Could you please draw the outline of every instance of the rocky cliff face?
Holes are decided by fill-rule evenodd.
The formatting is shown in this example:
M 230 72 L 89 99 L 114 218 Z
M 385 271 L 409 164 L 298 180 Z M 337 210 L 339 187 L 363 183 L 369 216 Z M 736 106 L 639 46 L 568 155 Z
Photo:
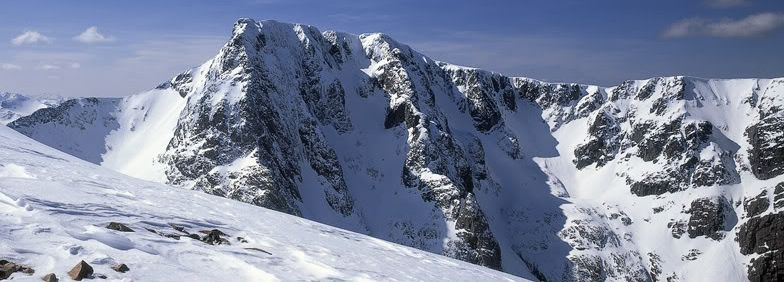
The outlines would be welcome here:
M 781 113 L 784 79 L 708 80 L 683 77 L 670 77 L 628 82 L 610 88 L 573 84 L 553 84 L 437 62 L 382 34 L 353 35 L 330 31 L 322 32 L 311 26 L 242 19 L 235 24 L 232 37 L 213 59 L 145 93 L 107 102 L 79 100 L 50 111 L 40 111 L 9 125 L 14 129 L 72 154 L 137 177 L 164 182 L 262 206 L 530 278 L 551 281 L 591 281 L 602 280 L 661 281 L 740 277 L 764 281 L 781 274 L 777 230 L 780 222 L 776 184 L 784 180 L 784 166 Z M 101 147 L 89 155 L 60 144 Z M 50 138 L 54 129 L 66 138 Z

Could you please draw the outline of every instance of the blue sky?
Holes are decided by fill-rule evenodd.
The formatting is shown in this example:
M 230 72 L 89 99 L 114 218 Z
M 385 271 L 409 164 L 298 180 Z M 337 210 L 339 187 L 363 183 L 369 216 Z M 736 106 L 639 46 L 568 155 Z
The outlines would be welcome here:
M 323 31 L 332 29 L 354 33 L 384 32 L 433 58 L 456 64 L 478 67 L 510 75 L 531 77 L 551 81 L 577 82 L 612 86 L 625 80 L 667 75 L 685 75 L 720 78 L 784 77 L 784 0 L 659 0 L 655 1 L 585 0 L 537 1 L 533 0 L 441 1 L 420 0 L 382 1 L 241 0 L 231 1 L 160 0 L 154 1 L 116 1 L 0 0 L 0 91 L 71 96 L 124 96 L 149 89 L 180 72 L 211 58 L 228 38 L 232 25 L 237 18 L 271 19 L 315 25 Z

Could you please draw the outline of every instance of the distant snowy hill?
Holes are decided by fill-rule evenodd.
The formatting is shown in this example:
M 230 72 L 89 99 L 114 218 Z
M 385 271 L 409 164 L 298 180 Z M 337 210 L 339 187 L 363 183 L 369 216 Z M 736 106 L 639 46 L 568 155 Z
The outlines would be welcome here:
M 64 99 L 60 98 L 38 97 L 30 97 L 14 93 L 0 92 L 0 124 L 6 124 L 17 119 L 17 118 L 31 114 L 37 110 L 58 105 Z
M 37 281 L 48 273 L 54 273 L 63 281 L 68 281 L 66 272 L 83 259 L 94 268 L 95 276 L 104 275 L 111 281 L 307 281 L 319 280 L 342 281 L 522 281 L 522 279 L 500 272 L 265 209 L 215 196 L 135 179 L 75 158 L 40 144 L 0 124 L 0 259 L 33 268 L 35 273 L 30 275 L 19 272 L 11 274 L 11 281 Z M 187 233 L 205 236 L 198 231 L 214 229 L 224 232 L 222 244 L 213 245 L 189 237 Z M 104 228 L 111 222 L 122 223 L 135 232 L 121 232 Z M 130 270 L 125 273 L 114 272 L 110 266 L 125 263 Z
M 77 99 L 38 112 L 9 124 L 13 129 L 62 151 L 125 174 L 242 201 L 537 280 L 560 281 L 771 280 L 784 274 L 784 212 L 784 78 L 716 80 L 677 76 L 628 81 L 614 87 L 542 82 L 437 62 L 384 34 L 350 35 L 297 24 L 241 19 L 235 24 L 231 37 L 215 58 L 147 92 L 119 99 Z

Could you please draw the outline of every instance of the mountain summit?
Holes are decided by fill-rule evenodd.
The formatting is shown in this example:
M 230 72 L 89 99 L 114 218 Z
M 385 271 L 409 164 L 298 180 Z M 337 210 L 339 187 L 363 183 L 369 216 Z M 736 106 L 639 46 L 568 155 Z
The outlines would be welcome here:
M 16 120 L 10 127 L 41 142 L 75 156 L 135 177 L 166 183 L 261 206 L 532 279 L 555 281 L 627 280 L 636 281 L 749 279 L 762 282 L 782 276 L 782 229 L 784 201 L 784 79 L 711 80 L 678 76 L 629 81 L 614 87 L 542 82 L 438 62 L 383 34 L 354 35 L 331 31 L 322 32 L 313 26 L 243 19 L 235 23 L 232 35 L 216 57 L 148 91 L 119 99 L 78 99 Z

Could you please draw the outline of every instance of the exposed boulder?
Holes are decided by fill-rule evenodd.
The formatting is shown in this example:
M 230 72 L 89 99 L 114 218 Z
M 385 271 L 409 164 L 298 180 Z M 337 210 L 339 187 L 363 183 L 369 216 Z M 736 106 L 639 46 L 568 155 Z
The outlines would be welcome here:
M 130 270 L 129 267 L 125 264 L 123 263 L 119 263 L 121 264 L 116 264 L 111 267 L 114 270 L 121 273 L 124 273 Z
M 42 280 L 46 282 L 55 282 L 60 281 L 54 273 L 50 273 L 42 277 Z
M 217 229 L 213 229 L 211 230 L 199 231 L 205 234 L 201 239 L 202 242 L 212 245 L 219 245 L 223 244 L 230 245 L 230 242 L 226 239 L 221 237 L 224 236 L 228 236 L 228 235 Z
M 0 260 L 0 280 L 8 279 L 14 273 L 18 272 L 30 275 L 34 273 L 34 269 L 28 266 L 18 264 L 5 260 Z
M 89 264 L 82 260 L 73 267 L 68 273 L 69 277 L 74 280 L 77 281 L 81 281 L 82 279 L 91 277 L 93 275 L 94 271 L 92 267 Z
M 124 224 L 122 223 L 114 222 L 110 222 L 106 227 L 106 228 L 122 232 L 134 232 L 134 230 L 133 230 Z

